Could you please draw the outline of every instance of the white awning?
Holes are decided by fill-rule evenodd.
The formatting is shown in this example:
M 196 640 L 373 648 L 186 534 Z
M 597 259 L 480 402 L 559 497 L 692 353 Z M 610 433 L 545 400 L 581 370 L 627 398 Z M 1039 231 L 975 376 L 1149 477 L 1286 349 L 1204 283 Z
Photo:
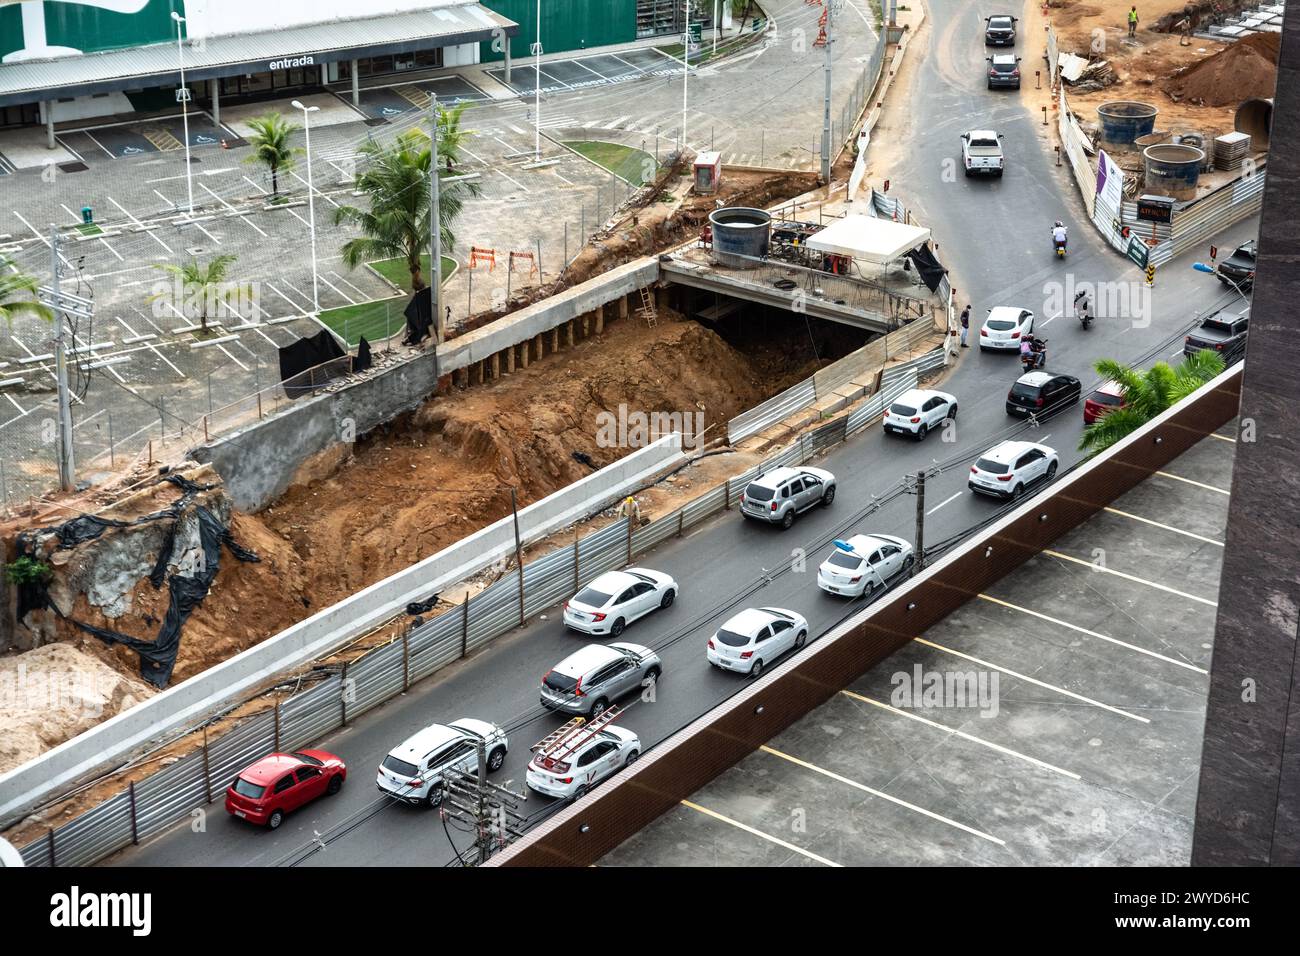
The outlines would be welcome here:
M 861 215 L 850 215 L 838 220 L 812 236 L 805 244 L 806 248 L 881 264 L 896 260 L 908 251 L 917 248 L 929 241 L 931 234 L 929 229 Z

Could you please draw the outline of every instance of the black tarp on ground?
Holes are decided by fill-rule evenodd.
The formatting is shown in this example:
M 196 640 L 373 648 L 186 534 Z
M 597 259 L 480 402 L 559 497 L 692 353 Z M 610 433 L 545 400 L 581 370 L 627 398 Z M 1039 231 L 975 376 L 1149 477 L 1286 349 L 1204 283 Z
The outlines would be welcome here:
M 310 369 L 346 355 L 330 331 L 322 329 L 318 334 L 310 338 L 302 338 L 279 349 L 279 370 L 286 397 L 293 399 L 304 393 L 308 394 L 325 383 L 336 374 L 343 374 L 345 370 L 341 369 L 333 374 L 326 370 L 318 372 L 314 380 L 309 377 L 307 381 L 297 382 L 295 378 Z
M 936 258 L 927 245 L 906 252 L 905 257 L 911 260 L 917 268 L 919 275 L 931 292 L 936 291 L 947 271 Z
M 406 322 L 406 334 L 402 341 L 402 345 L 413 346 L 418 344 L 430 335 L 430 331 L 433 324 L 432 290 L 429 286 L 413 294 L 404 311 Z
M 172 574 L 169 579 L 170 601 L 168 612 L 154 641 L 145 641 L 108 629 L 65 618 L 73 625 L 110 643 L 120 643 L 136 651 L 141 658 L 141 677 L 158 688 L 166 687 L 173 671 L 184 621 L 206 596 L 219 569 L 221 547 L 223 543 L 240 561 L 259 562 L 259 555 L 235 543 L 228 530 L 206 507 L 196 508 L 203 560 L 199 573 L 192 575 Z M 217 486 L 198 484 L 178 475 L 170 475 L 163 480 L 182 489 L 182 495 L 165 509 L 126 522 L 106 520 L 85 514 L 62 525 L 21 533 L 17 540 L 19 553 L 33 556 L 36 535 L 54 533 L 63 551 L 100 536 L 106 527 L 128 527 L 165 519 L 172 520 L 159 556 L 149 577 L 155 587 L 160 587 L 171 556 L 179 518 L 196 494 Z M 19 621 L 28 611 L 51 606 L 45 584 L 35 584 L 19 589 Z

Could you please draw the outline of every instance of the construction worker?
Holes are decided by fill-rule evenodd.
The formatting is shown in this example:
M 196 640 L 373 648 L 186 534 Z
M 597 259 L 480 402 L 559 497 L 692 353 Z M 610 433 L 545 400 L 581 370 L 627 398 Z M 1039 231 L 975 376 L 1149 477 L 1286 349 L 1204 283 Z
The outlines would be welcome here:
M 1135 37 L 1135 33 L 1139 18 L 1136 10 L 1136 6 L 1132 6 L 1128 14 L 1128 35 L 1131 39 Z
M 630 517 L 634 526 L 641 524 L 641 516 L 639 504 L 633 495 L 628 495 L 620 504 L 617 513 L 617 517 Z

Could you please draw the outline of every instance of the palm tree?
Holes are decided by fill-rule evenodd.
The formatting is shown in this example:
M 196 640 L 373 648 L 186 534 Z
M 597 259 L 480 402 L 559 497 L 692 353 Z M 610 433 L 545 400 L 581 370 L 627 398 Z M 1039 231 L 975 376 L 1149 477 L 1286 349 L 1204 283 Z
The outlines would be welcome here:
M 1086 426 L 1078 445 L 1079 450 L 1095 454 L 1114 444 L 1191 394 L 1224 371 L 1225 363 L 1218 353 L 1201 349 L 1185 357 L 1176 368 L 1160 361 L 1143 373 L 1110 359 L 1099 360 L 1094 366 L 1099 375 L 1120 384 L 1125 404 L 1108 412 L 1091 425 Z
M 372 260 L 399 258 L 405 260 L 411 279 L 411 290 L 416 293 L 426 287 L 420 258 L 430 247 L 429 175 L 431 158 L 429 139 L 409 130 L 387 146 L 371 141 L 359 150 L 368 168 L 356 176 L 356 188 L 370 197 L 369 209 L 341 205 L 334 212 L 334 224 L 350 223 L 357 226 L 363 235 L 346 241 L 341 250 L 343 261 L 351 268 Z M 456 242 L 451 226 L 462 211 L 464 200 L 479 193 L 479 186 L 471 181 L 461 180 L 441 185 L 439 197 L 440 236 L 443 248 L 451 250 Z M 431 270 L 439 268 L 438 264 L 431 264 Z
M 146 299 L 151 302 L 170 297 L 174 308 L 188 318 L 197 310 L 202 333 L 208 333 L 209 306 L 221 303 L 229 304 L 251 294 L 251 287 L 247 285 L 240 286 L 227 280 L 230 267 L 238 258 L 231 254 L 223 254 L 215 257 L 206 264 L 201 264 L 196 258 L 182 265 L 159 264 L 155 267 L 176 277 L 178 287 L 159 290 Z
M 8 326 L 19 315 L 28 315 L 49 321 L 53 320 L 55 314 L 47 307 L 34 299 L 39 283 L 35 277 L 23 273 L 5 257 L 0 256 L 0 316 Z
M 464 101 L 447 110 L 439 106 L 438 131 L 438 158 L 449 174 L 453 173 L 456 165 L 459 161 L 464 144 L 470 133 L 460 127 L 462 115 L 469 104 Z
M 273 196 L 278 196 L 278 173 L 292 169 L 298 155 L 303 153 L 303 148 L 291 146 L 288 139 L 301 127 L 286 120 L 278 113 L 271 112 L 251 120 L 248 124 L 254 132 L 247 138 L 253 147 L 253 154 L 246 158 L 245 162 L 262 164 L 268 168 L 272 177 Z

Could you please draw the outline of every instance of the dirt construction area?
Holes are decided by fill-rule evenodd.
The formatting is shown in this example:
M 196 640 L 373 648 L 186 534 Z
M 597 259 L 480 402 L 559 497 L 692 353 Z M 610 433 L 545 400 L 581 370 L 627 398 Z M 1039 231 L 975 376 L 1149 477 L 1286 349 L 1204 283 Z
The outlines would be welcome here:
M 1093 0 L 1078 2 L 1056 0 L 1050 4 L 1050 19 L 1057 34 L 1059 50 L 1095 60 L 1107 60 L 1116 82 L 1098 90 L 1077 90 L 1065 85 L 1071 107 L 1085 121 L 1096 122 L 1095 106 L 1114 100 L 1134 100 L 1158 107 L 1156 130 L 1201 132 L 1211 138 L 1233 130 L 1236 107 L 1248 97 L 1272 97 L 1276 79 L 1280 34 L 1258 34 L 1230 44 L 1193 36 L 1185 40 L 1177 24 L 1184 18 L 1186 8 L 1191 6 L 1194 29 L 1203 29 L 1214 13 L 1214 0 L 1154 0 Z M 1127 13 L 1135 5 L 1140 20 L 1134 39 L 1128 39 Z M 1223 2 L 1216 5 L 1227 13 L 1256 4 Z

